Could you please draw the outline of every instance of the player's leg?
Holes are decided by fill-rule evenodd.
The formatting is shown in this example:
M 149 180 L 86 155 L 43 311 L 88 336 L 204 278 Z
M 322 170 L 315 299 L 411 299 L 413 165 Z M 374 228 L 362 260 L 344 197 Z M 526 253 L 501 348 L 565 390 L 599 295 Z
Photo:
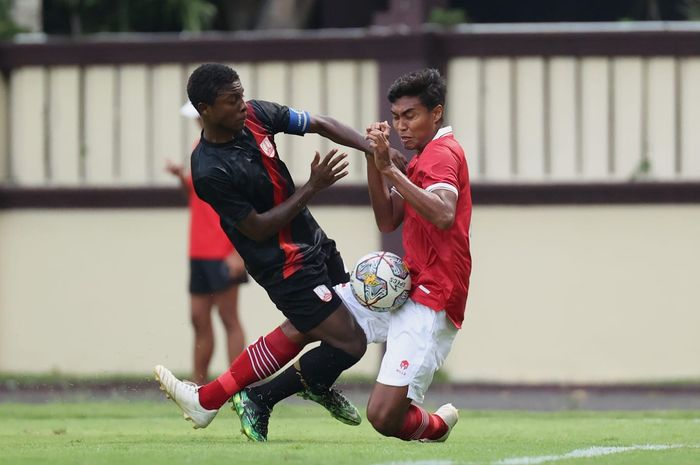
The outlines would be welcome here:
M 244 350 L 244 333 L 239 319 L 238 310 L 238 300 L 239 286 L 236 284 L 214 295 L 214 300 L 227 335 L 227 346 L 230 364 Z
M 323 369 L 324 358 L 332 356 L 333 350 L 328 348 L 326 342 L 322 345 L 305 353 L 302 357 L 277 376 L 262 384 L 246 389 L 237 395 L 241 401 L 252 400 L 251 408 L 258 412 L 263 411 L 269 412 L 278 402 L 294 394 L 315 402 L 322 406 L 336 419 L 346 424 L 353 425 L 360 425 L 361 419 L 359 413 L 352 403 L 337 390 L 331 387 L 323 389 L 327 386 L 317 386 L 313 392 L 305 378 L 311 378 L 313 383 L 313 371 Z M 334 292 L 342 301 L 364 333 L 367 343 L 376 342 L 385 342 L 388 329 L 389 315 L 370 311 L 361 306 L 354 297 L 349 287 L 343 283 L 333 287 Z M 328 387 L 332 385 L 331 377 L 324 382 Z M 338 376 L 338 371 L 332 376 Z
M 192 421 L 195 428 L 205 428 L 211 422 L 225 402 L 234 394 L 248 385 L 272 375 L 296 356 L 307 342 L 304 335 L 289 338 L 287 334 L 294 335 L 296 330 L 286 321 L 264 337 L 260 338 L 241 352 L 228 369 L 216 379 L 203 386 L 186 383 L 178 379 L 166 368 L 161 365 L 155 367 L 156 378 L 165 392 L 181 409 L 186 420 Z
M 419 406 L 422 402 L 435 372 L 443 363 L 450 349 L 457 330 L 446 317 L 445 312 L 436 312 L 424 306 L 409 300 L 405 305 L 392 314 L 387 339 L 387 350 L 384 356 L 376 384 L 368 401 L 367 414 L 368 419 L 375 429 L 383 435 L 397 437 L 404 440 L 445 441 L 458 418 L 458 411 L 450 404 L 446 404 L 433 414 L 429 413 Z
M 191 310 L 191 321 L 194 332 L 194 358 L 193 381 L 197 384 L 202 384 L 207 381 L 208 369 L 214 349 L 214 336 L 211 317 L 211 311 L 214 300 L 213 296 L 209 294 L 190 294 Z
M 338 410 L 346 409 L 348 421 L 357 423 L 360 415 L 348 400 L 341 396 L 331 396 L 329 391 L 341 372 L 355 364 L 366 351 L 366 339 L 363 331 L 343 304 L 341 298 L 331 289 L 332 283 L 328 278 L 324 284 L 313 283 L 295 292 L 272 297 L 285 311 L 293 327 L 310 341 L 321 340 L 322 344 L 308 352 L 297 362 L 274 379 L 260 387 L 245 390 L 235 395 L 232 400 L 233 406 L 240 418 L 243 432 L 251 439 L 265 442 L 267 434 L 267 423 L 272 406 L 280 400 L 300 391 L 309 390 L 323 400 L 337 400 L 339 404 L 323 406 L 336 411 L 334 416 L 338 415 Z
M 194 332 L 194 358 L 193 381 L 197 384 L 201 384 L 207 381 L 208 369 L 213 352 L 214 344 L 214 336 L 211 318 L 211 310 L 214 302 L 212 295 L 215 291 L 216 277 L 216 269 L 209 260 L 190 259 L 190 266 L 189 287 L 191 310 L 191 321 Z

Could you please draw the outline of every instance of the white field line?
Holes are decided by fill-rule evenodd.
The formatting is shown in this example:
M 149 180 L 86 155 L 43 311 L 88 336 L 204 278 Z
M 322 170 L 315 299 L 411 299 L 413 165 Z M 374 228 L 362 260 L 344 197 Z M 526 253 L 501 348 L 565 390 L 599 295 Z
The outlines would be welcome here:
M 457 462 L 450 460 L 421 460 L 419 461 L 395 461 L 382 463 L 376 465 L 457 465 Z
M 616 446 L 606 447 L 602 446 L 592 447 L 574 450 L 568 453 L 560 455 L 534 456 L 528 457 L 516 457 L 503 459 L 493 462 L 493 465 L 535 465 L 545 463 L 577 458 L 590 458 L 632 451 L 646 450 L 647 451 L 655 451 L 679 448 L 690 447 L 682 445 L 648 445 Z
M 661 445 L 647 444 L 645 445 L 619 446 L 596 446 L 574 450 L 565 454 L 557 455 L 515 457 L 498 460 L 490 463 L 490 465 L 534 465 L 571 459 L 582 458 L 591 458 L 633 451 L 658 451 L 671 449 L 688 448 L 700 448 L 700 445 Z M 421 460 L 417 461 L 405 460 L 401 460 L 381 463 L 375 465 L 481 465 L 478 463 L 436 459 L 438 460 Z

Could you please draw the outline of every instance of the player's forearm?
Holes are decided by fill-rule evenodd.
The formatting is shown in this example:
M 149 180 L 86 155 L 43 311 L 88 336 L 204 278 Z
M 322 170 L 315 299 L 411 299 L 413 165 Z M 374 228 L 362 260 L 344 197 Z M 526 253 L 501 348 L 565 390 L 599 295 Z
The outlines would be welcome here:
M 376 223 L 380 231 L 385 233 L 394 231 L 398 225 L 395 225 L 393 219 L 393 210 L 390 192 L 381 174 L 375 165 L 374 160 L 372 155 L 366 155 L 367 163 L 367 174 L 369 195 L 375 218 Z
M 359 132 L 347 125 L 338 121 L 331 117 L 327 116 L 315 116 L 312 131 L 334 142 L 347 147 L 353 148 L 366 153 L 372 153 L 369 143 Z
M 195 195 L 191 190 L 186 177 L 184 174 L 179 174 L 177 176 L 179 180 L 181 190 L 187 195 L 189 196 L 190 194 Z
M 245 235 L 257 242 L 261 242 L 266 240 L 278 233 L 296 217 L 306 206 L 312 197 L 316 194 L 317 190 L 308 183 L 296 190 L 294 194 L 278 205 L 271 209 L 265 212 L 260 214 L 253 212 L 239 226 L 239 230 Z
M 425 190 L 417 186 L 410 181 L 407 176 L 394 166 L 381 172 L 394 186 L 404 199 L 404 201 L 409 203 L 415 211 L 429 222 L 438 228 L 443 230 L 451 227 L 454 221 L 454 213 L 437 194 Z

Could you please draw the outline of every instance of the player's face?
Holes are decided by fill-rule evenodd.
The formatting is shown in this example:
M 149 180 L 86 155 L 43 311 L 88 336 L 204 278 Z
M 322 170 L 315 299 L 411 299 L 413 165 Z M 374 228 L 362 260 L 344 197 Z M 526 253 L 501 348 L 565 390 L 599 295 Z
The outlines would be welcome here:
M 404 96 L 396 100 L 391 107 L 393 126 L 400 138 L 405 149 L 421 151 L 432 139 L 439 128 L 442 117 L 443 109 L 442 105 L 436 106 L 433 110 L 429 110 L 420 100 L 418 96 Z
M 244 127 L 247 111 L 246 104 L 244 98 L 244 90 L 240 81 L 236 81 L 229 86 L 220 91 L 213 105 L 208 107 L 208 117 L 211 122 L 232 132 L 240 132 Z

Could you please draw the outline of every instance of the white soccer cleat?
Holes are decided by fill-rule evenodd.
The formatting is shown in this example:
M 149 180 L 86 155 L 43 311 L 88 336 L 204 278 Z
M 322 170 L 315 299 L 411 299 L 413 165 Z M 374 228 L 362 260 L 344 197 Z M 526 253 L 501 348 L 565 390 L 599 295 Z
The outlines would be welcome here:
M 438 416 L 447 424 L 447 430 L 445 434 L 439 438 L 435 439 L 420 439 L 421 442 L 445 442 L 449 436 L 453 427 L 455 426 L 458 421 L 459 417 L 459 410 L 450 403 L 441 406 L 434 414 Z
M 191 382 L 182 381 L 175 377 L 168 369 L 161 365 L 157 365 L 154 370 L 155 374 L 155 378 L 160 384 L 160 389 L 164 391 L 167 397 L 175 402 L 182 411 L 185 419 L 192 422 L 195 429 L 207 427 L 218 413 L 218 410 L 209 410 L 202 407 L 199 401 L 198 391 L 199 386 Z

